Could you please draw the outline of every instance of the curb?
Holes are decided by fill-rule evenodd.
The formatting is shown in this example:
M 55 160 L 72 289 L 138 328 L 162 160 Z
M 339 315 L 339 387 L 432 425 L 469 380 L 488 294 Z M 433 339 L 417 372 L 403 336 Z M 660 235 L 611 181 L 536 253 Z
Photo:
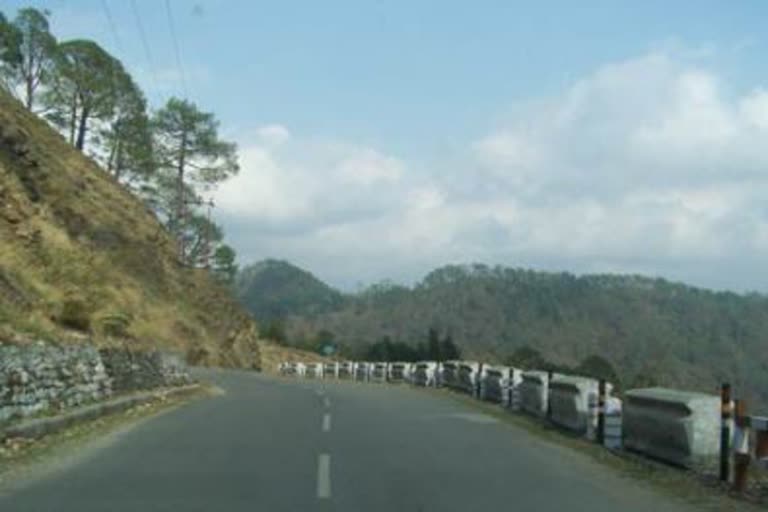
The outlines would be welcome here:
M 17 424 L 8 426 L 0 429 L 0 441 L 10 438 L 26 438 L 35 439 L 58 432 L 74 425 L 126 410 L 136 406 L 152 402 L 163 397 L 181 394 L 202 388 L 198 383 L 181 387 L 160 389 L 135 395 L 117 398 L 110 401 L 88 405 L 57 416 L 25 420 Z

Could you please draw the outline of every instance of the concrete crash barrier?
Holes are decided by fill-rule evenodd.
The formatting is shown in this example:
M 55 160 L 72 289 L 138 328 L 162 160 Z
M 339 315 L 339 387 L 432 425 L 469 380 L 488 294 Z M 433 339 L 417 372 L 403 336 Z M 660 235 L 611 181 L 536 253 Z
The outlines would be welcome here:
M 543 371 L 527 371 L 522 374 L 522 380 L 519 393 L 520 405 L 521 410 L 538 417 L 542 417 L 546 416 L 548 404 L 548 373 Z
M 501 404 L 505 406 L 509 405 L 512 388 L 518 386 L 522 379 L 520 370 L 511 367 L 503 366 L 485 366 L 483 372 L 481 386 L 481 399 L 487 401 Z
M 370 377 L 370 373 L 372 368 L 372 363 L 366 362 L 360 362 L 356 364 L 355 371 L 355 379 L 359 381 L 368 381 Z
M 351 379 L 355 377 L 355 371 L 356 363 L 347 361 L 348 362 L 343 362 L 338 365 L 338 378 L 343 379 Z
M 370 375 L 370 380 L 377 382 L 386 382 L 388 375 L 388 363 L 382 362 L 373 363 Z
M 323 363 L 323 378 L 338 378 L 339 363 L 333 362 Z
M 306 369 L 306 365 L 302 363 L 298 362 L 287 362 L 281 364 L 280 373 L 286 376 L 301 377 L 305 375 Z
M 389 364 L 388 370 L 389 374 L 389 382 L 403 382 L 407 381 L 410 377 L 411 367 L 412 367 L 411 363 L 403 362 L 394 362 Z
M 719 453 L 720 431 L 720 398 L 714 395 L 661 388 L 647 388 L 628 391 L 625 396 L 622 424 L 624 447 L 676 465 L 690 468 L 708 466 L 717 462 Z
M 603 445 L 607 448 L 613 450 L 617 450 L 621 449 L 623 445 L 622 440 L 622 404 L 621 400 L 615 397 L 607 397 L 605 405 L 605 419 L 603 437 Z
M 428 387 L 435 386 L 437 383 L 437 375 L 438 363 L 433 361 L 422 361 L 414 364 L 412 374 L 412 384 L 417 386 Z
M 458 385 L 458 377 L 460 361 L 447 361 L 442 364 L 441 380 L 440 382 L 441 386 L 452 388 L 456 388 Z
M 479 391 L 479 384 L 482 367 L 481 363 L 470 361 L 462 361 L 458 367 L 458 384 L 456 389 L 475 396 Z
M 593 437 L 596 429 L 598 420 L 596 404 L 598 399 L 599 383 L 596 379 L 573 376 L 559 376 L 549 383 L 549 401 L 550 419 L 554 424 L 581 435 Z M 612 384 L 606 383 L 606 395 L 610 395 Z
M 307 363 L 304 376 L 307 378 L 323 378 L 324 369 L 324 365 L 321 363 Z

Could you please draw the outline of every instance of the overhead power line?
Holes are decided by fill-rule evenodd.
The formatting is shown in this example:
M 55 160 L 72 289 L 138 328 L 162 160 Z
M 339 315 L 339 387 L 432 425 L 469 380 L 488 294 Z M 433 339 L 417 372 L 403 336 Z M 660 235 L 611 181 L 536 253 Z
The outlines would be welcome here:
M 169 26 L 170 32 L 173 42 L 177 66 L 179 70 L 182 89 L 185 99 L 189 99 L 189 94 L 187 86 L 186 75 L 181 57 L 180 47 L 176 33 L 170 1 L 171 0 L 165 0 L 165 3 Z
M 119 34 L 117 30 L 116 25 L 108 4 L 107 0 L 102 0 L 101 2 L 102 8 L 105 14 L 106 19 L 111 32 L 115 43 L 118 50 L 123 54 L 123 48 Z
M 151 84 L 161 104 L 165 104 L 165 96 L 159 88 L 159 82 L 151 50 L 147 40 L 146 32 L 135 0 L 130 0 L 130 2 L 146 59 L 148 63 Z

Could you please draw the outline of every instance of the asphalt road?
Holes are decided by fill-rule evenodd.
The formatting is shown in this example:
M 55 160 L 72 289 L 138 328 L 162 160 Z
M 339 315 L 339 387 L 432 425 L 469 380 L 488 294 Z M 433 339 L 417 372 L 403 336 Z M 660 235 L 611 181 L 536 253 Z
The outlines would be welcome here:
M 227 394 L 198 401 L 142 423 L 108 443 L 81 456 L 76 463 L 29 482 L 0 497 L 0 511 L 113 512 L 190 511 L 338 511 L 351 512 L 520 510 L 525 511 L 653 512 L 695 510 L 620 476 L 565 447 L 546 443 L 509 424 L 501 422 L 447 396 L 401 386 L 322 381 L 291 381 L 238 372 L 216 372 L 209 375 Z

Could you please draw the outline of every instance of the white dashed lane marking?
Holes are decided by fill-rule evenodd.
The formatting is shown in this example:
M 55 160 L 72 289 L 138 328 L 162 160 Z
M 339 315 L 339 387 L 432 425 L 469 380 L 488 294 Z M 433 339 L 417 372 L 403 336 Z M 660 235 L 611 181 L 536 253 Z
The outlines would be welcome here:
M 324 432 L 329 432 L 331 428 L 331 417 L 330 413 L 327 413 L 323 415 L 322 430 Z
M 331 498 L 331 482 L 330 469 L 331 459 L 329 454 L 320 454 L 318 460 L 317 494 L 318 499 L 326 499 Z

